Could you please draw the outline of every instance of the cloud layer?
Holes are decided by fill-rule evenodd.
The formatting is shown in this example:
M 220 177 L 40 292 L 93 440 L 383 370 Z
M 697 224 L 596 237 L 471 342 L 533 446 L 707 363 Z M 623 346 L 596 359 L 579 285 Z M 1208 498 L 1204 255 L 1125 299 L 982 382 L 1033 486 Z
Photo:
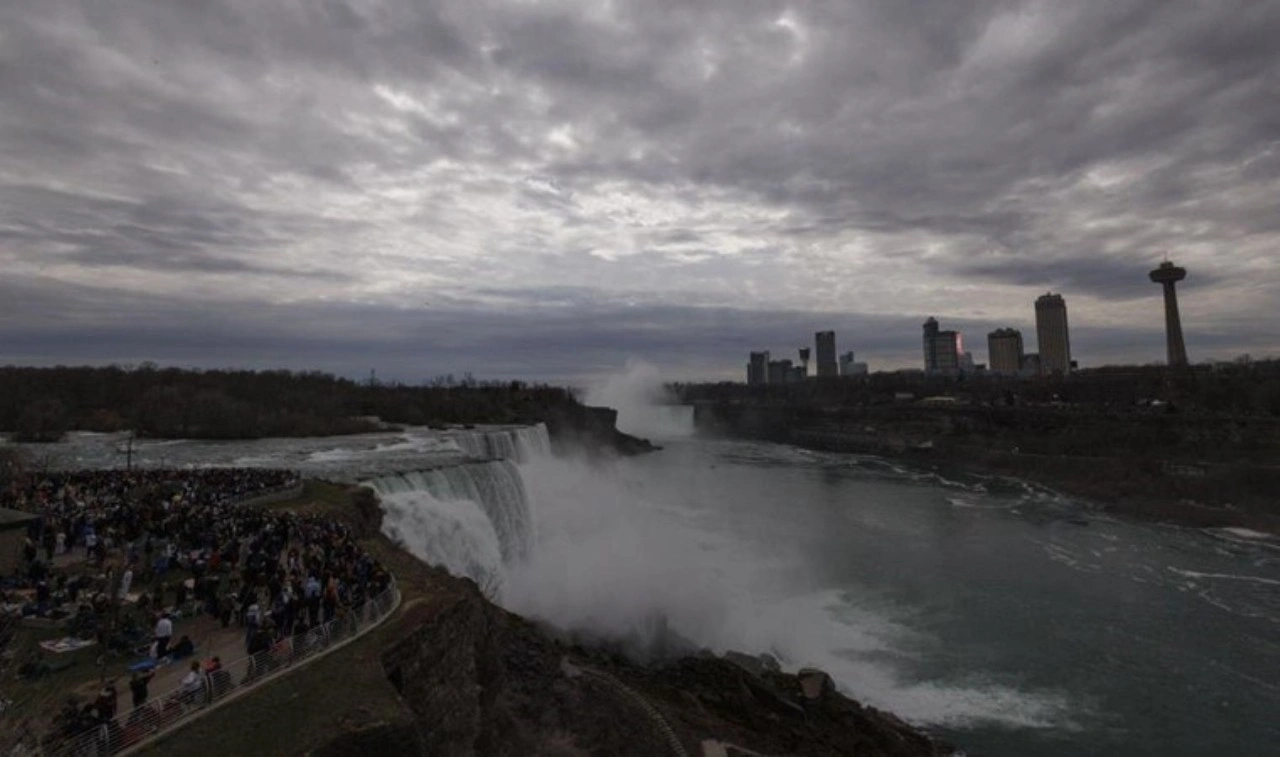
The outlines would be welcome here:
M 0 308 L 0 360 L 18 362 L 154 360 L 207 365 L 285 365 L 362 373 L 370 367 L 410 381 L 438 372 L 573 379 L 608 370 L 630 355 L 668 363 L 677 377 L 739 375 L 746 348 L 790 349 L 827 326 L 876 368 L 915 364 L 920 320 L 931 313 L 962 329 L 980 354 L 985 331 L 1010 324 L 1031 332 L 1032 300 L 1044 290 L 1063 291 L 1071 309 L 1074 351 L 1084 364 L 1159 359 L 1163 345 L 1159 291 L 1144 275 L 1166 253 L 1190 270 L 1181 303 L 1193 359 L 1280 348 L 1266 319 L 1280 299 L 1280 52 L 1280 7 L 1268 3 L 836 2 L 484 2 L 362 1 L 50 2 L 0 4 L 0 262 L 7 272 Z

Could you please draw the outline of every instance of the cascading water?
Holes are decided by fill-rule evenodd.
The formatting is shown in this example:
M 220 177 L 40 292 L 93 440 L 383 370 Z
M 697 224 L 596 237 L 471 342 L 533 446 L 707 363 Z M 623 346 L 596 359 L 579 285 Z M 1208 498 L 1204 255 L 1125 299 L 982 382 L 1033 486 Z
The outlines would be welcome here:
M 545 424 L 532 426 L 450 432 L 447 437 L 465 454 L 486 460 L 460 462 L 428 469 L 381 476 L 364 482 L 378 493 L 384 511 L 383 530 L 425 562 L 444 566 L 454 574 L 470 577 L 487 589 L 501 590 L 506 566 L 525 560 L 531 547 L 533 532 L 529 501 L 521 475 L 515 464 L 550 454 L 550 441 Z
M 450 437 L 464 453 L 474 457 L 507 459 L 522 463 L 549 453 L 550 447 L 549 437 L 545 425 L 540 423 L 533 426 L 506 429 L 453 432 Z
M 480 462 L 467 462 L 433 469 L 384 476 L 365 482 L 379 494 L 385 514 L 384 530 L 422 559 L 435 564 L 442 564 L 455 574 L 469 576 L 484 585 L 500 583 L 503 565 L 517 562 L 526 558 L 532 538 L 532 522 L 527 494 L 519 472 L 510 460 L 491 460 Z

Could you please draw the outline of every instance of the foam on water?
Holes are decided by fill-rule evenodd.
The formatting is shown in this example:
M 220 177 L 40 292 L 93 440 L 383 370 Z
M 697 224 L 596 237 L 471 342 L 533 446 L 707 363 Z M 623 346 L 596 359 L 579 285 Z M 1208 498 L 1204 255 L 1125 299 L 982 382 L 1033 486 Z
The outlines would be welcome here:
M 1266 585 L 1280 586 L 1280 580 L 1257 576 L 1202 572 L 1183 569 L 1168 565 L 1168 570 L 1176 574 L 1190 578 L 1216 579 L 1249 582 Z

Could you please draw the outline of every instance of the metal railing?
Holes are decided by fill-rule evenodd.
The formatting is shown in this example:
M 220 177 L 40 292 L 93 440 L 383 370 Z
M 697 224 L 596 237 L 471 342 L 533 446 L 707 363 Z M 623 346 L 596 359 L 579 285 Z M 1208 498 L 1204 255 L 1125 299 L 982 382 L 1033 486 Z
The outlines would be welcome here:
M 380 623 L 400 604 L 400 593 L 393 579 L 387 589 L 356 607 L 350 607 L 333 619 L 304 633 L 279 640 L 267 650 L 224 664 L 217 670 L 200 672 L 199 678 L 187 684 L 180 684 L 167 693 L 78 734 L 65 738 L 54 737 L 43 744 L 42 753 L 49 756 L 94 757 L 119 754 L 183 725 L 217 704 L 296 668 L 303 662 L 323 655 Z

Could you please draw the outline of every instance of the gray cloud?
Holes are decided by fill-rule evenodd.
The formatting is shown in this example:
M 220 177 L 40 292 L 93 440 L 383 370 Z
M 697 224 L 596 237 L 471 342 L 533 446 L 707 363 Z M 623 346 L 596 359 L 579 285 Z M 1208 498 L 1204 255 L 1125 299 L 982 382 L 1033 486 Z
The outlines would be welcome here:
M 1280 187 L 1280 7 L 1248 1 L 1174 5 L 1148 0 L 1095 4 L 1040 2 L 695 2 L 315 2 L 296 9 L 238 0 L 97 3 L 66 1 L 0 7 L 0 251 L 12 296 L 0 309 L 0 360 L 106 360 L 139 352 L 202 362 L 361 367 L 381 353 L 410 375 L 435 363 L 503 374 L 574 376 L 644 353 L 714 375 L 736 374 L 746 348 L 791 342 L 831 324 L 876 365 L 914 364 L 919 320 L 932 312 L 978 336 L 999 325 L 1028 325 L 1031 299 L 1043 289 L 1063 290 L 1071 303 L 1076 352 L 1085 363 L 1160 356 L 1158 293 L 1144 274 L 1165 252 L 1189 268 L 1184 307 L 1191 349 L 1198 357 L 1277 349 L 1269 324 L 1248 315 L 1272 310 L 1280 284 L 1274 199 Z

